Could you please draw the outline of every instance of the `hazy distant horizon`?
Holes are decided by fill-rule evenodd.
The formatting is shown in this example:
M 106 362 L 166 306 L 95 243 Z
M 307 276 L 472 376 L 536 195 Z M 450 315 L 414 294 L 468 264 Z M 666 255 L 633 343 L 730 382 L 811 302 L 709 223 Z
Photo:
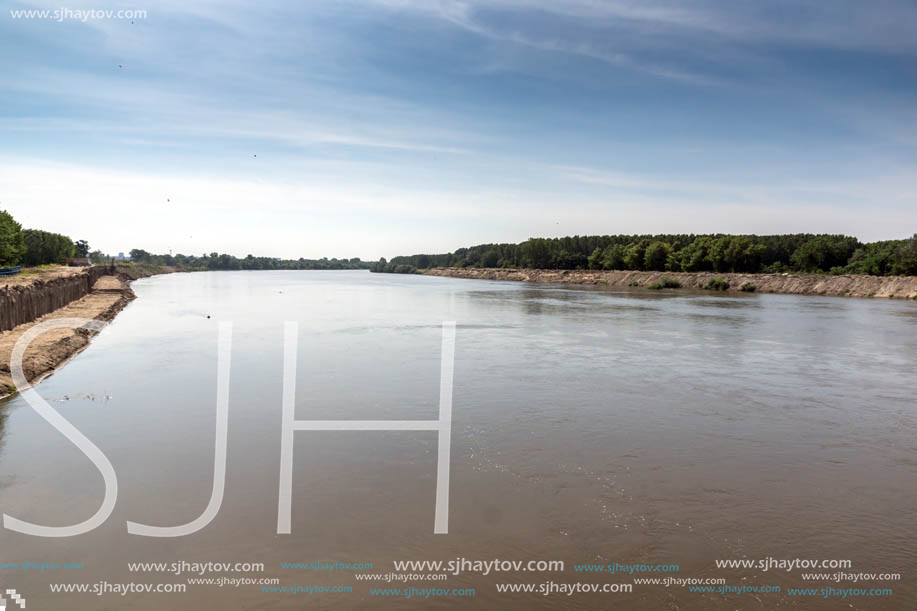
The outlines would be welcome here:
M 25 226 L 60 232 L 107 252 L 222 253 L 290 258 L 357 257 L 368 261 L 415 253 L 442 253 L 481 243 L 519 242 L 531 237 L 637 233 L 843 233 L 868 241 L 905 238 L 917 231 L 917 37 L 917 6 L 902 0 L 801 5 L 787 1 L 757 3 L 501 0 L 320 2 L 296 7 L 281 3 L 169 1 L 141 7 L 122 0 L 95 2 L 93 9 L 146 10 L 144 18 L 79 20 L 13 16 L 12 11 L 62 8 L 45 0 L 12 2 L 0 15 L 0 101 L 0 209 L 7 209 Z

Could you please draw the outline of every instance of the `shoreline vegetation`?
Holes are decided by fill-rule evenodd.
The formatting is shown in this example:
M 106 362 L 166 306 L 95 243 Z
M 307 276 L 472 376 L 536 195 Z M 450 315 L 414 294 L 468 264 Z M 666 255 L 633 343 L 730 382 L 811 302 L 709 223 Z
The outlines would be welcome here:
M 268 257 L 257 257 L 250 254 L 242 259 L 229 254 L 212 252 L 201 256 L 178 254 L 153 254 L 141 249 L 134 249 L 130 251 L 130 261 L 140 264 L 176 267 L 180 271 L 237 271 L 300 270 L 330 270 L 369 269 L 371 264 L 358 258 L 284 259 Z
M 917 233 L 907 239 L 864 243 L 851 236 L 822 234 L 750 235 L 709 234 L 575 236 L 559 238 L 532 238 L 518 244 L 483 244 L 443 254 L 399 256 L 389 261 L 382 259 L 369 268 L 374 273 L 423 274 L 463 278 L 640 287 L 658 290 L 684 288 L 720 291 L 917 299 Z
M 389 273 L 414 273 L 437 268 L 530 270 L 609 271 L 739 274 L 815 274 L 871 276 L 917 276 L 917 233 L 906 239 L 864 243 L 852 236 L 821 234 L 750 235 L 713 234 L 660 234 L 656 235 L 615 235 L 550 238 L 531 238 L 521 243 L 487 244 L 458 249 L 451 253 L 398 256 L 388 261 L 384 258 L 372 264 L 370 271 Z

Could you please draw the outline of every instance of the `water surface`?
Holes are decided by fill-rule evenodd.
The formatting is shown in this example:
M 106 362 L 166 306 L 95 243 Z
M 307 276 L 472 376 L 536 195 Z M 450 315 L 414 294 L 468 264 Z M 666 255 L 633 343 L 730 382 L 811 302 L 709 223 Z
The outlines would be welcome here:
M 917 564 L 912 537 L 917 528 L 917 418 L 914 399 L 917 305 L 905 302 L 769 295 L 730 296 L 678 291 L 614 290 L 350 272 L 225 272 L 168 275 L 134 282 L 138 298 L 81 355 L 38 387 L 40 394 L 104 451 L 119 474 L 119 503 L 106 524 L 89 534 L 69 539 L 39 539 L 0 529 L 1 562 L 83 562 L 82 571 L 2 573 L 6 585 L 25 592 L 33 609 L 200 609 L 204 604 L 236 609 L 336 608 L 669 609 L 901 609 L 917 605 L 912 582 Z M 11 516 L 45 525 L 71 525 L 93 515 L 102 499 L 102 478 L 93 465 L 19 397 L 0 405 L 0 509 Z M 682 588 L 636 587 L 633 594 L 554 596 L 496 594 L 495 583 L 631 582 L 630 577 L 575 573 L 573 564 L 679 564 L 678 578 L 726 577 L 729 585 L 812 587 L 795 572 L 716 569 L 715 559 L 768 558 L 852 559 L 851 572 L 903 574 L 893 587 L 893 598 L 807 599 L 779 594 L 693 594 Z M 280 442 L 283 321 L 300 321 L 296 413 L 297 419 L 436 419 L 438 410 L 441 320 L 457 320 L 449 536 L 433 536 L 437 448 L 434 432 L 298 432 L 295 443 L 292 535 L 276 535 Z M 565 573 L 464 575 L 415 587 L 473 587 L 475 598 L 396 601 L 369 596 L 369 584 L 354 579 L 352 570 L 318 573 L 281 569 L 284 562 L 372 562 L 376 573 L 392 572 L 392 561 L 457 559 L 564 560 Z M 353 585 L 353 593 L 287 596 L 262 593 L 259 587 L 193 586 L 186 594 L 66 595 L 50 593 L 48 583 L 186 583 L 187 576 L 129 572 L 127 562 L 264 562 L 265 573 L 245 577 L 279 577 L 282 585 Z M 176 540 L 128 536 L 125 521 L 170 527 L 197 519 L 210 499 L 213 468 L 217 323 L 234 321 L 226 494 L 220 514 L 205 530 Z

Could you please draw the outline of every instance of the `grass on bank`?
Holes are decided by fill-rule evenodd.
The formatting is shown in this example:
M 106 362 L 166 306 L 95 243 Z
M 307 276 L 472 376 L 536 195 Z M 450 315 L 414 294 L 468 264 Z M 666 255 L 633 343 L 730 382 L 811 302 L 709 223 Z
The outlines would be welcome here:
M 22 276 L 28 276 L 33 275 L 40 274 L 49 270 L 61 267 L 60 265 L 56 264 L 47 264 L 43 265 L 29 267 L 23 267 L 20 274 Z
M 669 277 L 663 276 L 658 280 L 647 286 L 647 288 L 654 290 L 659 290 L 669 288 L 674 289 L 681 288 L 681 283 L 677 280 Z
M 722 278 L 712 278 L 705 284 L 704 288 L 708 290 L 725 291 L 729 289 L 730 283 L 726 280 Z

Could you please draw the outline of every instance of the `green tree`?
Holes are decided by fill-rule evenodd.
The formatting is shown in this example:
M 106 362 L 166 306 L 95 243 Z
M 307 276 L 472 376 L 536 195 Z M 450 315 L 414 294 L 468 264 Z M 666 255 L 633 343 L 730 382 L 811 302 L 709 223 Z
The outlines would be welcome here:
M 729 247 L 731 242 L 730 236 L 721 236 L 712 241 L 709 251 L 708 256 L 712 264 L 714 271 L 721 272 L 729 272 L 732 268 L 732 263 L 730 259 Z
M 370 267 L 370 272 L 380 273 L 384 272 L 387 264 L 387 260 L 382 256 L 379 261 L 374 263 Z
M 532 238 L 521 244 L 522 258 L 522 263 L 524 267 L 539 269 L 544 269 L 549 268 L 551 259 L 550 248 L 546 239 L 540 238 Z
M 742 273 L 754 273 L 760 270 L 765 250 L 765 246 L 756 242 L 752 236 L 731 236 L 729 244 L 726 250 L 726 254 L 730 265 L 730 271 Z
M 713 263 L 711 259 L 710 254 L 713 244 L 713 238 L 709 236 L 699 236 L 678 253 L 678 259 L 680 263 L 682 271 L 690 272 L 709 271 L 713 270 Z
M 498 252 L 494 249 L 490 249 L 485 252 L 481 259 L 481 267 L 490 268 L 497 267 L 499 260 L 499 256 Z
M 752 236 L 729 235 L 731 236 L 720 236 L 710 244 L 707 256 L 711 263 L 714 270 L 720 272 L 755 272 L 759 271 L 764 252 L 764 246 L 755 242 Z
M 464 259 L 464 265 L 468 267 L 474 267 L 479 266 L 481 259 L 481 254 L 479 250 L 475 249 L 469 249 Z
M 629 245 L 624 252 L 624 265 L 627 269 L 634 270 L 642 270 L 645 263 L 645 256 L 647 245 L 647 240 L 640 240 Z
M 23 232 L 23 237 L 25 245 L 25 251 L 22 258 L 22 264 L 29 266 L 35 266 L 49 264 L 64 264 L 67 257 L 72 257 L 74 252 L 74 245 L 70 238 L 59 234 L 33 229 L 28 229 Z
M 132 262 L 150 262 L 152 257 L 150 253 L 142 249 L 131 249 L 129 253 Z
M 626 268 L 625 263 L 625 253 L 626 249 L 623 244 L 613 244 L 606 247 L 603 252 L 602 259 L 602 268 L 609 270 L 622 270 Z
M 19 263 L 25 251 L 24 235 L 20 224 L 6 211 L 0 211 L 0 266 L 13 266 Z
M 664 271 L 671 251 L 671 246 L 664 242 L 658 241 L 654 241 L 645 249 L 644 260 L 644 269 L 656 271 Z
M 89 256 L 90 250 L 90 246 L 86 240 L 79 240 L 74 243 L 74 248 L 75 256 L 80 258 L 84 258 Z
M 895 254 L 895 262 L 893 268 L 893 273 L 897 275 L 917 275 L 917 234 L 914 234 L 911 239 L 904 240 L 902 245 Z
M 856 239 L 843 236 L 819 235 L 805 242 L 797 248 L 791 257 L 791 263 L 799 270 L 809 272 L 827 271 L 834 267 L 845 266 L 853 254 L 860 245 Z

